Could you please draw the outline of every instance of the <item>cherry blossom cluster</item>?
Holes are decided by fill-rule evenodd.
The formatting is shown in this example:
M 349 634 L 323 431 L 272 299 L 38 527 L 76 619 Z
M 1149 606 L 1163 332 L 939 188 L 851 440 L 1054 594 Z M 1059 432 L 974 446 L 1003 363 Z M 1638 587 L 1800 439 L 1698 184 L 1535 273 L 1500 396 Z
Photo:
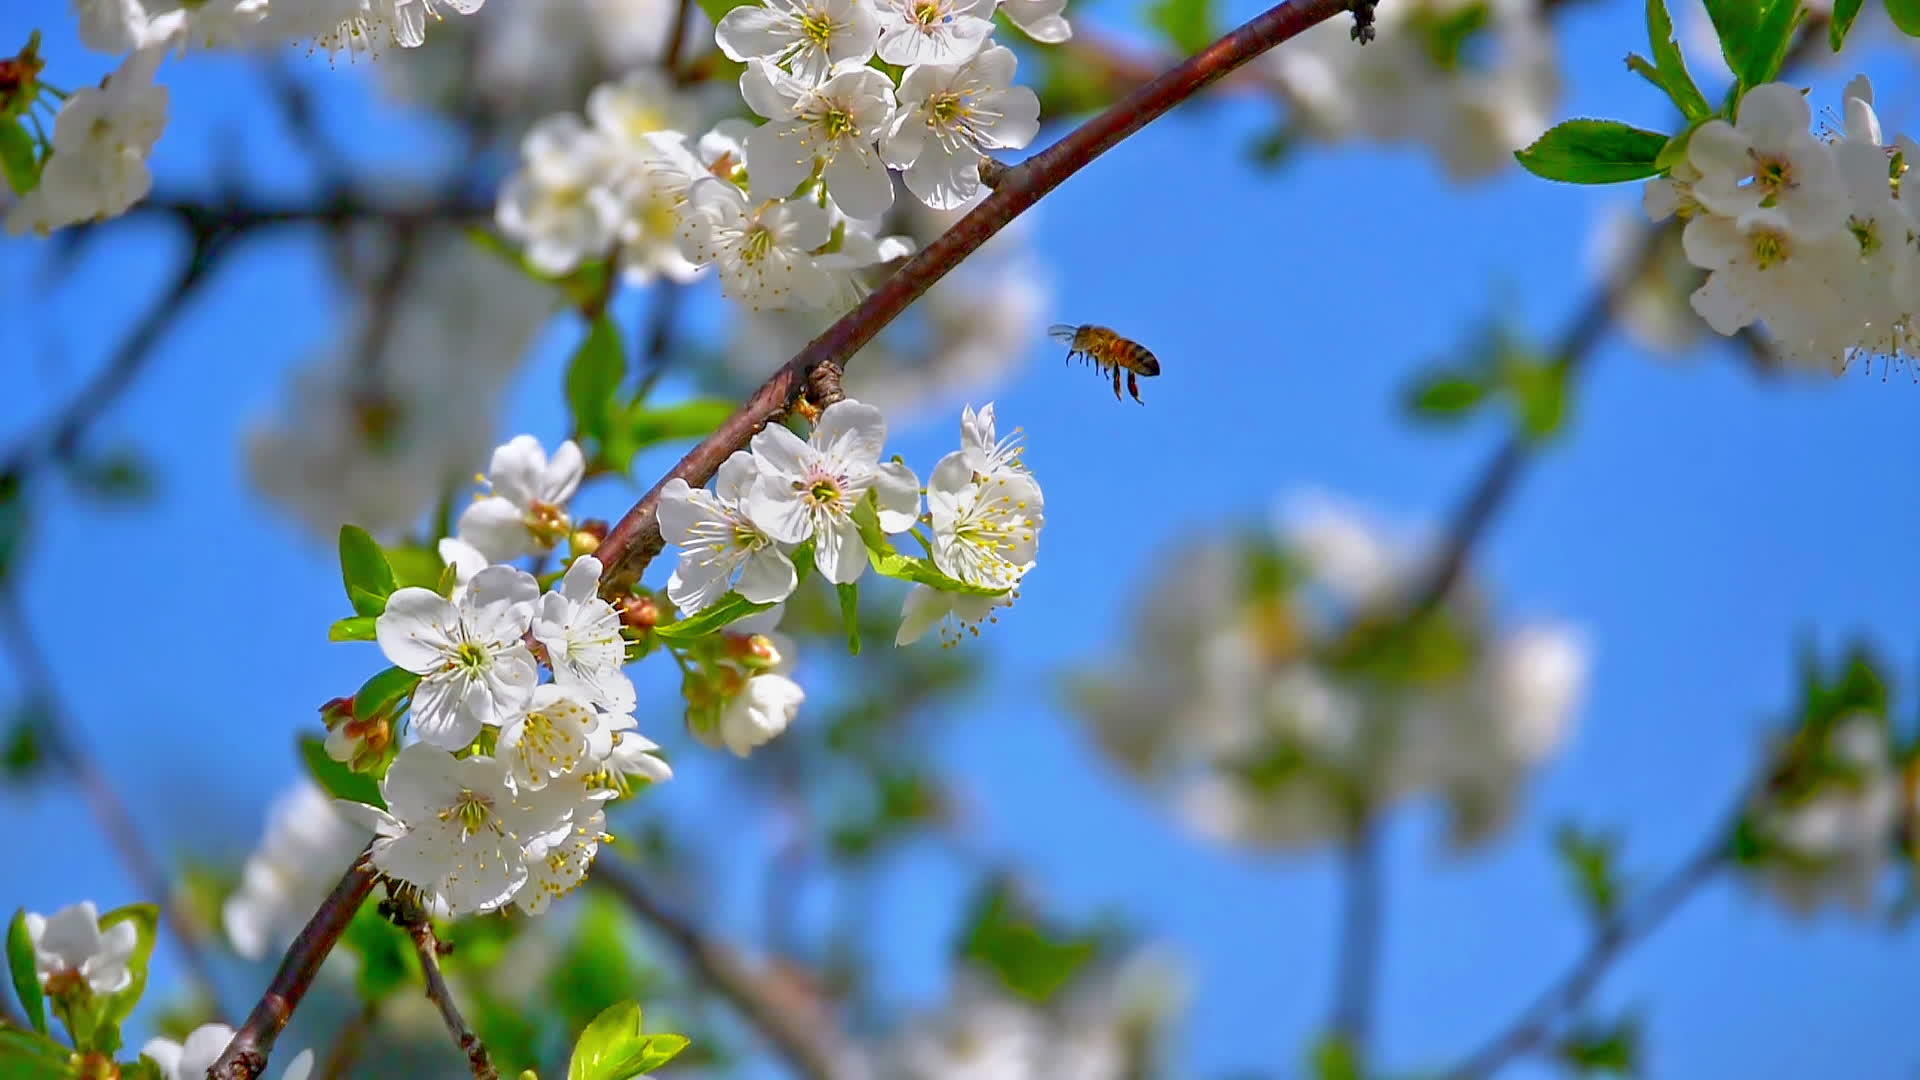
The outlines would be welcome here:
M 530 265 L 546 273 L 561 273 L 610 253 L 642 280 L 658 271 L 683 281 L 695 268 L 716 267 L 727 295 L 755 310 L 843 310 L 861 295 L 858 271 L 908 254 L 905 238 L 878 235 L 879 220 L 895 202 L 894 169 L 917 200 L 936 210 L 965 206 L 981 193 L 978 165 L 986 150 L 1024 148 L 1038 130 L 1038 101 L 1031 89 L 1013 85 L 1016 56 L 990 39 L 998 0 L 772 0 L 733 8 L 715 28 L 715 40 L 727 58 L 746 63 L 739 92 L 760 121 L 726 120 L 699 134 L 685 96 L 659 77 L 639 76 L 593 91 L 586 121 L 565 113 L 537 123 L 522 146 L 523 166 L 500 193 L 498 224 L 525 246 Z M 1008 16 L 1039 40 L 1060 42 L 1070 35 L 1061 0 L 1005 0 Z
M 1920 222 L 1901 192 L 1902 178 L 1920 148 L 1907 136 L 1885 137 L 1875 111 L 1871 84 L 1859 75 L 1844 89 L 1842 128 L 1815 134 L 1811 108 L 1801 90 L 1781 82 L 1759 85 L 1741 97 L 1737 121 L 1709 120 L 1693 132 L 1669 176 L 1649 181 L 1645 190 L 1645 210 L 1656 221 L 1676 216 L 1684 220 L 1683 243 L 1687 260 L 1710 274 L 1691 299 L 1695 311 L 1720 334 L 1731 334 L 1762 322 L 1782 359 L 1811 369 L 1838 372 L 1855 356 L 1906 356 L 1915 352 L 1916 313 L 1920 311 Z
M 117 53 L 159 45 L 178 49 L 233 50 L 306 41 L 330 53 L 372 54 L 391 44 L 411 48 L 424 43 L 427 24 L 450 12 L 464 15 L 479 11 L 485 0 L 74 0 L 82 42 L 98 52 Z
M 1884 718 L 1861 711 L 1807 733 L 1809 745 L 1799 747 L 1801 759 L 1819 764 L 1806 781 L 1773 783 L 1755 797 L 1749 812 L 1753 836 L 1766 855 L 1752 866 L 1752 881 L 1794 914 L 1810 917 L 1830 904 L 1842 905 L 1861 915 L 1871 915 L 1879 907 L 1887 872 L 1897 864 L 1901 835 L 1913 819 L 1914 808 L 1891 728 Z
M 721 466 L 712 489 L 694 489 L 676 477 L 664 489 L 660 506 L 661 533 L 682 552 L 668 585 L 668 597 L 684 612 L 700 612 L 730 593 L 756 605 L 778 604 L 797 587 L 796 550 L 805 546 L 810 564 L 836 586 L 856 583 L 871 564 L 893 566 L 890 536 L 909 532 L 928 552 L 933 574 L 894 573 L 916 581 L 906 597 L 897 644 L 911 644 L 936 625 L 945 625 L 953 637 L 992 617 L 995 608 L 1010 605 L 1021 580 L 1034 564 L 1045 505 L 1039 486 L 1024 465 L 1017 436 L 998 437 L 993 405 L 963 411 L 960 448 L 937 462 L 925 491 L 925 515 L 918 477 L 898 460 L 882 461 L 887 426 L 879 409 L 848 398 L 823 410 L 806 441 L 777 424 L 765 429 Z
M 1348 30 L 1335 20 L 1315 26 L 1261 60 L 1294 110 L 1296 125 L 1315 138 L 1424 143 L 1438 154 L 1449 175 L 1458 180 L 1484 176 L 1511 165 L 1511 154 L 1547 128 L 1561 88 L 1554 39 L 1539 0 L 1405 0 L 1379 6 L 1374 14 L 1378 38 L 1365 48 L 1353 48 Z
M 1132 651 L 1110 670 L 1089 674 L 1081 695 L 1098 742 L 1114 759 L 1166 797 L 1198 831 L 1255 848 L 1302 849 L 1340 841 L 1395 801 L 1437 795 L 1451 810 L 1454 842 L 1467 846 L 1489 838 L 1509 819 L 1524 777 L 1563 741 L 1584 681 L 1586 654 L 1578 634 L 1548 622 L 1501 630 L 1476 603 L 1459 601 L 1406 628 L 1395 624 L 1408 589 L 1426 565 L 1417 546 L 1398 541 L 1353 510 L 1321 495 L 1293 504 L 1279 536 L 1200 544 L 1173 562 L 1181 569 L 1150 592 Z

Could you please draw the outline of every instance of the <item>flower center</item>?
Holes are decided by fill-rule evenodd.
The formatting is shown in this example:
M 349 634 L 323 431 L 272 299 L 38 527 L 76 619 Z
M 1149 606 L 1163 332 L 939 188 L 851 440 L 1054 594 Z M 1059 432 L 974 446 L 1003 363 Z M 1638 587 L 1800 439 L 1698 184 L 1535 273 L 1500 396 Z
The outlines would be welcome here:
M 572 533 L 571 520 L 561 507 L 535 500 L 528 508 L 523 518 L 523 524 L 543 546 L 551 547 Z
M 939 7 L 936 3 L 926 2 L 915 3 L 911 9 L 911 19 L 923 30 L 929 30 L 937 23 L 942 21 Z
M 1750 151 L 1754 159 L 1753 185 L 1765 195 L 1760 205 L 1769 207 L 1773 206 L 1782 192 L 1795 186 L 1791 162 L 1784 158 L 1760 154 L 1756 151 Z
M 756 549 L 761 545 L 762 535 L 756 528 L 746 523 L 740 523 L 733 526 L 732 539 L 733 546 L 743 549 Z
M 453 819 L 458 821 L 466 834 L 472 834 L 488 824 L 492 816 L 492 800 L 485 796 L 463 788 L 453 804 L 441 813 L 441 820 Z
M 755 224 L 747 232 L 740 246 L 740 258 L 750 264 L 758 262 L 771 252 L 774 242 L 773 232 L 764 225 Z
M 809 9 L 800 16 L 799 22 L 801 33 L 808 43 L 817 48 L 825 49 L 833 36 L 840 27 L 826 12 L 818 9 Z
M 938 126 L 949 126 L 957 120 L 966 116 L 969 110 L 967 103 L 960 94 L 948 91 L 931 95 L 927 106 L 930 120 Z
M 828 141 L 837 141 L 854 136 L 857 132 L 857 124 L 852 112 L 839 105 L 829 105 L 820 117 L 819 126 Z
M 837 479 L 826 476 L 816 476 L 809 484 L 795 483 L 795 489 L 803 492 L 803 498 L 812 509 L 819 511 L 833 511 L 841 509 L 845 500 L 844 491 Z
M 1751 249 L 1757 268 L 1763 270 L 1786 260 L 1790 255 L 1788 239 L 1782 232 L 1771 229 L 1759 229 L 1752 234 Z
M 455 649 L 452 656 L 452 665 L 470 677 L 477 677 L 484 673 L 491 665 L 491 656 L 485 648 L 477 642 L 463 641 Z
M 1880 249 L 1881 243 L 1878 233 L 1878 224 L 1876 220 L 1852 216 L 1848 220 L 1847 227 L 1857 242 L 1861 255 L 1865 256 L 1874 254 Z

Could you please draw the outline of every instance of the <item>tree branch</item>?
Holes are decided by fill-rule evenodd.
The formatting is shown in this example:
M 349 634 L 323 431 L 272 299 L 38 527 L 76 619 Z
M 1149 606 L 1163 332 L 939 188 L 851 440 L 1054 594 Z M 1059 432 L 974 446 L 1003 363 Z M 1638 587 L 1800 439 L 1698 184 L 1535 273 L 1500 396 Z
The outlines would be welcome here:
M 1596 989 L 1610 968 L 1726 866 L 1729 852 L 1726 828 L 1716 830 L 1696 853 L 1609 922 L 1602 925 L 1574 964 L 1513 1022 L 1460 1065 L 1445 1074 L 1447 1080 L 1474 1080 L 1490 1076 L 1514 1059 L 1541 1047 L 1562 1020 L 1574 1015 Z
M 442 950 L 426 914 L 414 900 L 395 899 L 389 902 L 401 904 L 403 926 L 412 941 L 423 971 L 427 997 L 435 1004 L 451 1036 L 465 1056 L 475 1080 L 499 1080 L 499 1074 L 492 1064 L 486 1047 L 461 1014 L 439 967 L 438 958 Z M 389 886 L 389 897 L 398 896 L 391 882 Z
M 216 1063 L 208 1071 L 209 1080 L 253 1080 L 262 1073 L 277 1038 L 306 994 L 321 965 L 372 890 L 377 877 L 365 851 L 356 859 L 294 940 L 265 992 Z
M 603 852 L 596 861 L 589 881 L 614 893 L 637 915 L 669 942 L 700 981 L 725 998 L 797 1074 L 810 1080 L 837 1080 L 848 1073 L 844 1060 L 845 1038 L 819 1016 L 803 1015 L 781 1000 L 766 976 L 749 968 L 734 949 L 712 938 L 680 914 L 667 907 L 643 885 L 635 872 Z
M 1349 9 L 1349 0 L 1289 0 L 1260 15 L 1133 92 L 1040 153 L 1009 169 L 989 196 L 766 380 L 751 398 L 715 432 L 693 449 L 616 524 L 598 551 L 608 568 L 602 584 L 611 590 L 636 580 L 663 545 L 656 515 L 659 495 L 667 482 L 677 477 L 696 487 L 704 485 L 732 452 L 745 446 L 754 434 L 789 409 L 815 367 L 830 360 L 843 363 L 918 297 L 1007 224 L 1101 154 L 1196 93 L 1276 45 L 1315 24 Z
M 1341 884 L 1345 897 L 1331 1029 L 1346 1045 L 1357 1063 L 1366 1062 L 1378 965 L 1382 912 L 1381 839 L 1377 822 L 1361 821 L 1343 848 Z

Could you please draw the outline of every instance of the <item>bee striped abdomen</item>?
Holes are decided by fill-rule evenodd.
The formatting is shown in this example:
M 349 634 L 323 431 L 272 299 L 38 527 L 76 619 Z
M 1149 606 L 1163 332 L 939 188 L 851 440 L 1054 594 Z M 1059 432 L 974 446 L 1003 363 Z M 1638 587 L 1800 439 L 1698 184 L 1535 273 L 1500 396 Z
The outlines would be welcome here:
M 1151 351 L 1105 327 L 1090 324 L 1078 326 L 1059 324 L 1049 328 L 1050 336 L 1069 344 L 1068 361 L 1078 357 L 1084 358 L 1098 370 L 1112 369 L 1113 386 L 1116 398 L 1120 397 L 1123 373 L 1128 390 L 1136 401 L 1141 401 L 1137 381 L 1140 376 L 1154 377 L 1160 373 L 1160 363 Z

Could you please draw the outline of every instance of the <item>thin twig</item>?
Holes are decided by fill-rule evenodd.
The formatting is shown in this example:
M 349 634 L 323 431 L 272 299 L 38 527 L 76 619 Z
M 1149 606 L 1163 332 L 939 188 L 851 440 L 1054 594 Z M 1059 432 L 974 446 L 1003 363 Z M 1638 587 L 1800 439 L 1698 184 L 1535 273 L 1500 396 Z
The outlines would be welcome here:
M 667 73 L 674 81 L 683 85 L 691 79 L 692 71 L 683 69 L 682 60 L 685 39 L 688 33 L 692 12 L 695 6 L 694 0 L 679 0 L 662 64 Z
M 365 853 L 357 858 L 292 943 L 262 997 L 208 1073 L 209 1080 L 253 1080 L 263 1072 L 275 1042 L 307 992 L 320 967 L 373 888 L 378 876 Z
M 1377 823 L 1361 822 L 1343 846 L 1340 883 L 1345 898 L 1340 937 L 1332 1029 L 1359 1063 L 1367 1060 L 1382 928 L 1381 839 Z
M 1349 9 L 1346 0 L 1291 0 L 1268 10 L 1130 94 L 1038 154 L 1011 168 L 993 193 L 885 281 L 854 310 L 846 314 L 765 381 L 739 410 L 685 457 L 617 523 L 599 550 L 608 567 L 603 583 L 610 591 L 637 579 L 663 545 L 656 515 L 661 490 L 674 477 L 702 487 L 732 452 L 743 447 L 760 428 L 792 406 L 814 367 L 829 360 L 844 362 L 927 289 L 1021 213 L 1114 145 L 1240 66 L 1313 25 Z
M 380 1006 L 377 1000 L 367 1000 L 341 1027 L 326 1058 L 315 1072 L 316 1080 L 344 1080 L 350 1067 L 358 1056 L 377 1021 Z
M 413 901 L 402 901 L 404 908 L 404 927 L 412 941 L 423 972 L 427 996 L 437 1007 L 450 1034 L 467 1059 L 469 1068 L 476 1080 L 499 1080 L 499 1076 L 482 1041 L 462 1016 L 440 969 L 438 958 L 442 948 L 425 913 Z
M 844 1063 L 846 1040 L 822 1017 L 803 1014 L 781 999 L 766 975 L 752 970 L 731 947 L 706 935 L 699 927 L 660 901 L 639 879 L 636 873 L 603 852 L 596 862 L 589 881 L 614 893 L 640 918 L 651 926 L 674 948 L 699 980 L 726 999 L 797 1073 L 808 1080 L 834 1080 L 848 1073 Z
M 1729 850 L 1726 829 L 1718 829 L 1697 852 L 1598 931 L 1574 964 L 1514 1021 L 1446 1075 L 1447 1080 L 1475 1080 L 1492 1075 L 1509 1062 L 1536 1049 L 1548 1040 L 1562 1021 L 1574 1017 L 1615 963 L 1633 946 L 1645 938 L 1727 865 Z
M 63 708 L 50 662 L 32 634 L 24 607 L 15 587 L 0 588 L 0 633 L 14 659 L 33 732 L 53 759 L 66 770 L 139 890 L 159 906 L 167 927 L 175 939 L 188 974 L 218 1015 L 227 1016 L 207 953 L 205 931 L 186 904 L 178 901 L 164 865 L 146 844 L 127 805 L 75 729 L 73 718 Z

